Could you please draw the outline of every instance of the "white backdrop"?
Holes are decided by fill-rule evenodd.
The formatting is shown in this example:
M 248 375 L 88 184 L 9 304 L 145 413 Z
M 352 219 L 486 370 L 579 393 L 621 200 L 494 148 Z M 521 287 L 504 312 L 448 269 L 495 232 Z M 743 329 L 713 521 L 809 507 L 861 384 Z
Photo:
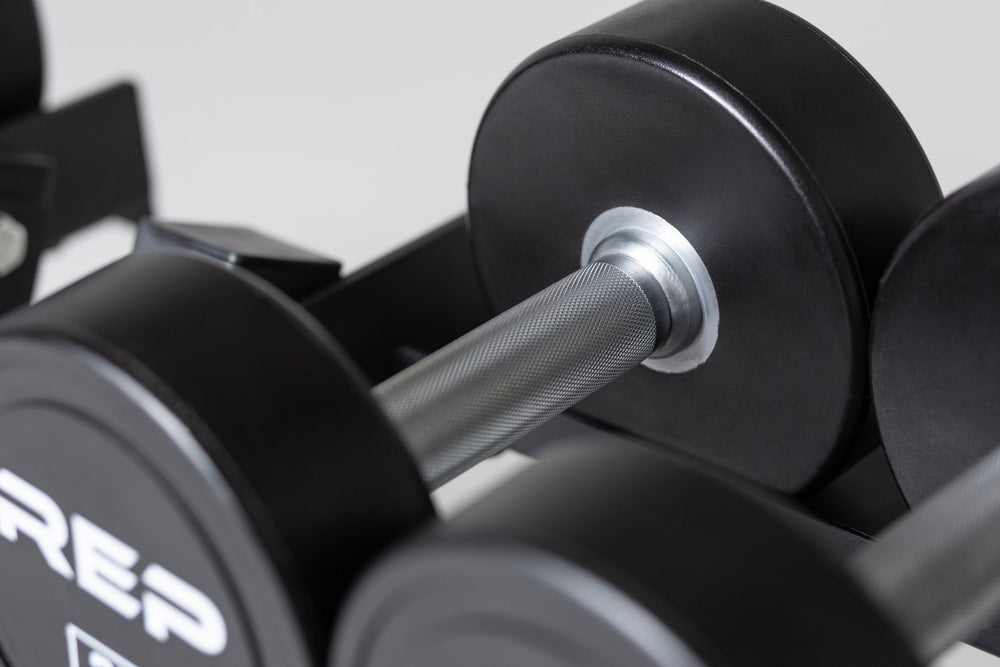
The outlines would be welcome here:
M 226 0 L 173 0 L 159 3 L 124 0 L 40 0 L 46 41 L 49 102 L 62 103 L 120 77 L 140 83 L 158 216 L 170 220 L 244 222 L 332 255 L 354 268 L 462 211 L 467 159 L 480 114 L 502 77 L 533 50 L 624 7 L 628 0 L 511 0 L 489 3 L 460 0 L 353 2 Z M 949 3 L 908 0 L 778 0 L 780 4 L 817 25 L 855 55 L 895 99 L 922 142 L 946 192 L 1000 162 L 1000 3 L 996 0 L 953 0 Z M 43 294 L 129 250 L 129 228 L 110 223 L 75 237 L 48 254 L 40 280 Z M 463 481 L 441 502 L 450 508 L 497 477 L 489 469 Z M 947 667 L 1000 665 L 999 661 L 962 649 L 940 662 Z

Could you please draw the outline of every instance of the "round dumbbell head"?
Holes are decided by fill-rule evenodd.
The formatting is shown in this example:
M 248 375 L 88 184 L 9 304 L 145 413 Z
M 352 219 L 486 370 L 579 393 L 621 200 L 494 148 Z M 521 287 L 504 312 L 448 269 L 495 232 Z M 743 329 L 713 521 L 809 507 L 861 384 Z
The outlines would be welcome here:
M 878 420 L 888 456 L 902 492 L 910 503 L 919 502 L 1000 444 L 1000 334 L 1000 168 L 955 193 L 928 214 L 901 247 L 882 283 L 876 304 L 872 338 L 872 384 Z
M 431 527 L 381 561 L 361 581 L 345 609 L 332 649 L 335 667 L 425 667 L 522 665 L 528 667 L 775 665 L 830 667 L 850 664 L 912 666 L 917 664 L 895 629 L 841 567 L 831 561 L 786 518 L 784 510 L 718 480 L 677 465 L 659 452 L 629 447 L 588 446 L 574 441 L 452 521 Z
M 191 256 L 151 254 L 130 257 L 41 304 L 5 320 L 0 330 L 0 567 L 0 598 L 8 602 L 0 613 L 0 652 L 9 667 L 40 665 L 313 665 L 322 662 L 338 603 L 355 573 L 383 546 L 433 513 L 427 495 L 408 454 L 375 406 L 363 381 L 317 325 L 273 288 L 245 274 Z
M 42 48 L 34 0 L 11 0 L 0 6 L 0 61 L 4 64 L 0 71 L 0 121 L 39 107 L 42 91 L 43 70 L 42 65 Z
M 486 292 L 497 309 L 506 309 L 579 267 L 585 233 L 602 212 L 628 206 L 659 216 L 681 232 L 706 266 L 719 301 L 718 339 L 707 361 L 693 370 L 675 375 L 640 367 L 578 407 L 584 414 L 657 443 L 675 447 L 785 491 L 799 490 L 821 472 L 857 428 L 867 389 L 867 289 L 873 288 L 897 243 L 920 215 L 941 196 L 936 181 L 913 134 L 889 98 L 852 58 L 812 26 L 771 4 L 745 0 L 649 0 L 536 53 L 509 77 L 488 107 L 475 144 L 469 176 L 469 214 L 473 247 Z

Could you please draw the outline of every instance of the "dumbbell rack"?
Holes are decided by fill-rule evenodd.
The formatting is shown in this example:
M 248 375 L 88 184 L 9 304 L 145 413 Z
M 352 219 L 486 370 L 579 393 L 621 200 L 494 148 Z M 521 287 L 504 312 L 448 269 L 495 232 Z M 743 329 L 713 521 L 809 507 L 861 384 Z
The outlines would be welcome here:
M 136 246 L 138 251 L 185 250 L 252 272 L 296 299 L 326 327 L 372 386 L 380 383 L 488 320 L 495 309 L 479 287 L 480 277 L 469 242 L 465 216 L 450 221 L 358 271 L 342 276 L 339 262 L 245 231 L 230 231 L 210 225 L 176 225 L 145 220 L 139 226 Z M 15 100 L 7 107 L 0 106 L 0 209 L 26 231 L 30 244 L 12 274 L 0 277 L 0 312 L 26 302 L 40 253 L 73 230 L 111 213 L 135 220 L 149 213 L 148 188 L 134 88 L 120 85 L 63 110 L 40 110 L 40 63 L 19 56 L 25 68 L 0 81 L 23 93 L 0 98 Z M 788 510 L 788 516 L 836 557 L 842 558 L 862 548 L 872 536 L 906 513 L 907 507 L 883 452 L 872 414 L 837 473 L 797 494 L 804 511 Z M 515 443 L 518 450 L 539 458 L 547 457 L 553 443 L 570 438 L 596 438 L 614 448 L 617 436 L 589 416 L 571 410 Z M 0 14 L 0 46 L 31 54 L 38 50 L 29 3 L 12 3 L 10 21 Z M 1000 628 L 990 628 L 973 642 L 989 651 L 1000 653 Z M 89 168 L 99 158 L 106 169 Z M 91 137 L 102 137 L 95 147 Z

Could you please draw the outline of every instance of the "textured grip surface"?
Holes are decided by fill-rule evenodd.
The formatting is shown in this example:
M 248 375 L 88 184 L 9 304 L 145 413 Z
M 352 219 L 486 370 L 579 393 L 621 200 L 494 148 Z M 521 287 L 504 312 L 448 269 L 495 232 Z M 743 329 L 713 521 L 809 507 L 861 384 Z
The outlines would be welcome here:
M 425 481 L 433 489 L 506 447 L 515 440 L 642 362 L 655 349 L 657 329 L 652 308 L 640 285 L 621 268 L 598 261 L 556 283 L 373 389 L 376 397 L 409 444 Z
M 909 638 L 923 660 L 931 661 L 957 641 L 969 639 L 995 619 L 1000 609 L 1000 490 L 1000 449 L 996 449 L 880 535 L 877 541 L 858 552 L 851 563 L 852 570 L 871 595 L 879 601 Z

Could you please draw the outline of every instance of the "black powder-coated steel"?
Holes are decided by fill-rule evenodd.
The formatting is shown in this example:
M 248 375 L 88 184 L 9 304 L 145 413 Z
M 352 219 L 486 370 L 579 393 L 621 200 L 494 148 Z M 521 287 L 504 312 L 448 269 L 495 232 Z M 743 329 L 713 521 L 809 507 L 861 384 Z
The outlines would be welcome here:
M 37 154 L 49 159 L 56 174 L 51 204 L 52 214 L 44 227 L 31 231 L 44 234 L 44 247 L 53 246 L 71 232 L 102 218 L 115 215 L 134 220 L 150 212 L 150 189 L 136 89 L 131 84 L 123 83 L 112 86 L 58 109 L 39 111 L 20 116 L 0 126 L 0 154 L 7 152 Z
M 281 290 L 292 298 L 298 300 L 337 283 L 340 277 L 341 264 L 337 261 L 289 244 L 246 227 L 164 222 L 145 218 L 138 227 L 134 249 L 136 253 L 170 250 L 185 250 L 243 269 L 258 276 Z
M 487 320 L 490 316 L 471 255 L 465 215 L 445 223 L 430 232 L 351 274 L 332 286 L 305 300 L 303 304 L 333 335 L 374 384 L 383 381 L 423 356 L 444 346 Z
M 146 219 L 139 227 L 135 251 L 184 250 L 245 268 L 296 298 L 324 326 L 373 385 L 396 374 L 419 359 L 453 341 L 488 319 L 489 315 L 471 257 L 465 215 L 444 224 L 346 276 L 340 277 L 339 263 L 246 229 L 211 225 L 170 224 Z

